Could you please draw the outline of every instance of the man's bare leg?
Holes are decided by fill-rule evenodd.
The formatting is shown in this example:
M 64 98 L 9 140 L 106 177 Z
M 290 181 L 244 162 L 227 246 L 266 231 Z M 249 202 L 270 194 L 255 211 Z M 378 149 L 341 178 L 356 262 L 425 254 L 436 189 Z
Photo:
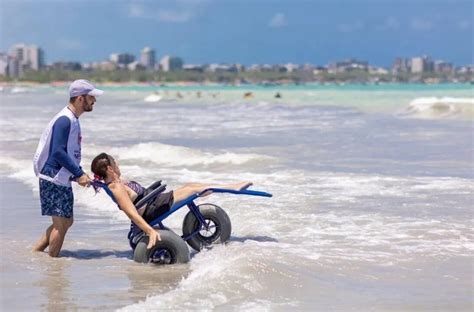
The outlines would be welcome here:
M 58 257 L 60 251 L 63 244 L 66 233 L 68 229 L 72 224 L 73 221 L 72 218 L 65 218 L 61 217 L 53 216 L 53 223 L 51 232 L 49 238 L 49 255 L 52 257 Z
M 40 239 L 35 245 L 33 248 L 33 251 L 41 252 L 45 250 L 48 247 L 49 243 L 49 238 L 51 234 L 52 228 L 53 230 L 53 225 L 50 225 Z
M 178 202 L 187 198 L 192 195 L 203 191 L 209 188 L 222 188 L 234 190 L 239 191 L 247 188 L 253 184 L 250 182 L 239 182 L 241 183 L 229 184 L 211 184 L 189 183 L 184 185 L 184 186 L 173 191 L 174 202 Z M 205 196 L 209 195 L 213 192 L 205 192 L 207 193 L 202 195 Z

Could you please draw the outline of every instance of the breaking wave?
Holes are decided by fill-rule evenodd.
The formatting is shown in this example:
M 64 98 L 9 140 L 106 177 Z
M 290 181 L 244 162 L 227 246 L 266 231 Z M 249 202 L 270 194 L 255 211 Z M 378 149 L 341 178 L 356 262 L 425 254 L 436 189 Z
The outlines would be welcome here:
M 441 119 L 445 118 L 452 119 L 466 119 L 474 117 L 474 98 L 434 97 L 423 97 L 414 99 L 400 114 L 401 116 L 409 118 L 436 119 Z
M 111 148 L 110 154 L 119 156 L 120 160 L 148 161 L 158 164 L 174 167 L 189 166 L 206 166 L 220 164 L 242 165 L 242 164 L 254 161 L 266 161 L 274 159 L 269 156 L 250 153 L 236 153 L 230 152 L 214 153 L 182 146 L 178 146 L 163 144 L 154 142 L 152 143 L 142 143 L 131 146 L 116 148 Z

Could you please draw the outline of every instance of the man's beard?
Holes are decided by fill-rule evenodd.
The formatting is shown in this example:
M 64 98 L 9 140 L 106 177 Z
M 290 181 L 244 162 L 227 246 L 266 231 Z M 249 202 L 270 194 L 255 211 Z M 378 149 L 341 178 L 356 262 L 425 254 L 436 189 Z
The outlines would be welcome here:
M 83 110 L 86 112 L 89 112 L 93 110 L 93 103 L 91 104 L 90 105 L 85 97 L 84 98 Z
M 85 112 L 89 112 L 93 110 L 93 106 L 92 104 L 90 105 L 88 104 L 84 106 L 84 110 Z

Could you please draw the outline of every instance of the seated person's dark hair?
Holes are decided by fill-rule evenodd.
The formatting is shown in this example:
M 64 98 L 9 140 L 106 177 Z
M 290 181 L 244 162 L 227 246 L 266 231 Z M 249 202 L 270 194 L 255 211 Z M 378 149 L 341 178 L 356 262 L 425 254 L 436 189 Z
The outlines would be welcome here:
M 91 164 L 91 170 L 94 174 L 96 179 L 104 180 L 106 176 L 107 168 L 107 167 L 112 165 L 113 163 L 113 158 L 109 155 L 105 153 L 100 154 L 94 158 Z M 97 193 L 98 189 L 94 186 L 94 188 Z

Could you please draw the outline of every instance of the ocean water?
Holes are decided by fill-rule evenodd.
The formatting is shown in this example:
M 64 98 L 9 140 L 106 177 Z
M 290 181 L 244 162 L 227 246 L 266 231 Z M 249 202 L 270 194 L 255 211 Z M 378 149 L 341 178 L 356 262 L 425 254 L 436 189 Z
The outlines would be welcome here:
M 229 183 L 244 180 L 254 181 L 254 189 L 270 192 L 275 197 L 267 198 L 227 195 L 212 195 L 199 201 L 218 204 L 226 210 L 232 220 L 233 230 L 229 244 L 193 254 L 190 264 L 161 267 L 133 263 L 126 238 L 128 219 L 103 192 L 96 195 L 91 189 L 75 188 L 75 223 L 66 239 L 62 259 L 53 259 L 28 251 L 50 221 L 40 215 L 37 180 L 33 173 L 31 159 L 42 130 L 53 115 L 68 103 L 66 89 L 42 86 L 17 89 L 5 88 L 1 96 L 0 169 L 2 173 L 2 254 L 1 291 L 2 307 L 16 306 L 20 309 L 94 309 L 133 311 L 156 310 L 212 310 L 239 311 L 330 310 L 343 311 L 472 310 L 474 237 L 473 207 L 474 199 L 473 142 L 474 94 L 471 85 L 424 85 L 330 86 L 307 85 L 266 87 L 244 86 L 231 87 L 213 86 L 174 87 L 138 86 L 104 87 L 106 92 L 95 105 L 94 111 L 81 116 L 83 140 L 83 167 L 88 170 L 93 157 L 104 150 L 117 158 L 125 177 L 147 184 L 162 178 L 171 190 L 187 182 Z M 182 209 L 164 223 L 179 233 L 186 210 Z M 155 91 L 160 97 L 148 98 Z

